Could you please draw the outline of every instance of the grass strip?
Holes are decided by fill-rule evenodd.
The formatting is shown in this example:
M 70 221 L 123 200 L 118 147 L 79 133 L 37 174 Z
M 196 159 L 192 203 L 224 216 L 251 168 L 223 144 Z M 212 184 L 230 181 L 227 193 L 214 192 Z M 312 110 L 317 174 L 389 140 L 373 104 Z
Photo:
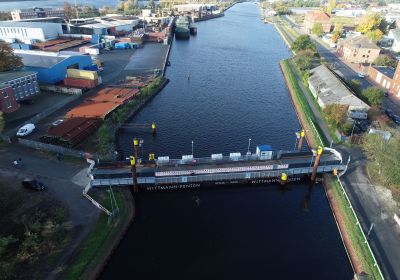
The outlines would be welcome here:
M 351 205 L 347 199 L 343 189 L 340 184 L 336 178 L 331 178 L 330 181 L 332 188 L 332 193 L 337 204 L 339 208 L 346 227 L 346 231 L 349 237 L 351 243 L 358 257 L 365 272 L 369 275 L 370 279 L 382 279 L 377 266 L 375 266 L 375 262 L 373 257 L 366 244 L 363 233 L 361 229 L 358 225 L 356 215 Z
M 103 259 L 105 255 L 109 253 L 111 244 L 121 231 L 128 221 L 129 217 L 129 213 L 128 212 L 130 208 L 126 205 L 127 201 L 124 197 L 124 192 L 114 190 L 115 199 L 119 209 L 119 214 L 112 220 L 110 220 L 108 215 L 103 212 L 102 213 L 88 236 L 82 245 L 81 248 L 73 262 L 66 270 L 62 279 L 68 280 L 83 279 L 89 279 L 90 274 L 98 264 L 99 261 Z M 104 195 L 103 204 L 107 209 L 111 209 L 111 200 L 108 192 Z
M 292 90 L 293 96 L 296 103 L 300 106 L 301 110 L 305 116 L 306 130 L 311 133 L 316 144 L 325 146 L 329 144 L 322 130 L 316 120 L 314 115 L 302 90 L 299 85 L 297 80 L 289 64 L 288 60 L 283 60 L 282 65 L 284 73 L 289 83 L 289 86 Z

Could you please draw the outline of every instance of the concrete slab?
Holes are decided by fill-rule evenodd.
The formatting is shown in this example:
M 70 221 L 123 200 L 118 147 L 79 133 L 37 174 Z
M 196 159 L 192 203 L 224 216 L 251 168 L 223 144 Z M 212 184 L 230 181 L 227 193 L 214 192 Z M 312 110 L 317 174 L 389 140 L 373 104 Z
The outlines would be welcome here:
M 124 70 L 124 74 L 129 75 L 137 75 L 147 73 L 154 73 L 154 69 L 158 69 L 163 70 L 165 58 L 167 54 L 169 46 L 158 43 L 146 43 L 143 48 L 139 49 L 131 56 L 130 60 L 126 66 Z

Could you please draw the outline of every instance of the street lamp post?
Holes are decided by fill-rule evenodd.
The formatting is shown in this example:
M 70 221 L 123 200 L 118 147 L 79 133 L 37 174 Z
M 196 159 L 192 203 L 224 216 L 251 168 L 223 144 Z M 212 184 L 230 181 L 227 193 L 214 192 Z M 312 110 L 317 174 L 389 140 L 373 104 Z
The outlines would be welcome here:
M 192 153 L 191 152 L 193 158 L 194 152 L 194 142 L 192 139 L 191 143 Z
M 250 137 L 248 140 L 248 146 L 247 155 L 251 155 L 250 151 L 251 139 Z

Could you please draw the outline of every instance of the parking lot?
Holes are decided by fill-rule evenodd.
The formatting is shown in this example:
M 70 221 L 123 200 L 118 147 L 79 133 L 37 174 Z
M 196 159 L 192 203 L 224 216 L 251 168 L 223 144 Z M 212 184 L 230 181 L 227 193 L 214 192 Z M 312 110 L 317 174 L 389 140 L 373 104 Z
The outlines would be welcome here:
M 78 96 L 47 92 L 43 92 L 35 98 L 31 104 L 22 104 L 20 110 L 6 116 L 6 134 L 7 130 L 12 132 L 11 136 L 15 134 L 14 129 L 22 126 L 23 123 L 37 114 L 42 112 L 58 103 L 67 101 L 67 104 L 53 113 L 36 123 L 34 132 L 24 137 L 25 139 L 39 141 L 42 136 L 47 132 L 50 126 L 56 121 L 64 119 L 67 112 L 76 106 L 82 103 L 84 99 L 93 95 L 103 88 L 108 85 L 118 84 L 126 76 L 152 75 L 155 69 L 163 69 L 165 58 L 169 47 L 161 44 L 145 44 L 143 49 L 127 49 L 103 50 L 97 58 L 103 62 L 103 71 L 98 74 L 102 77 L 103 84 Z

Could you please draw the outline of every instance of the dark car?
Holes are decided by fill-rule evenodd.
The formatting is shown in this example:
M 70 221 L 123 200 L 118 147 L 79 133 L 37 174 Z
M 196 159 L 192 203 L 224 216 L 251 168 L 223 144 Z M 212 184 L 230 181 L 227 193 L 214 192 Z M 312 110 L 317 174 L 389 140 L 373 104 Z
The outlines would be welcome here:
M 394 115 L 393 114 L 392 119 L 396 124 L 400 125 L 400 116 L 396 115 Z
M 393 111 L 390 109 L 386 109 L 385 112 L 388 117 L 391 118 L 394 116 Z
M 46 189 L 46 186 L 41 182 L 37 180 L 33 179 L 26 179 L 22 181 L 22 186 L 26 188 L 38 191 L 42 191 Z

